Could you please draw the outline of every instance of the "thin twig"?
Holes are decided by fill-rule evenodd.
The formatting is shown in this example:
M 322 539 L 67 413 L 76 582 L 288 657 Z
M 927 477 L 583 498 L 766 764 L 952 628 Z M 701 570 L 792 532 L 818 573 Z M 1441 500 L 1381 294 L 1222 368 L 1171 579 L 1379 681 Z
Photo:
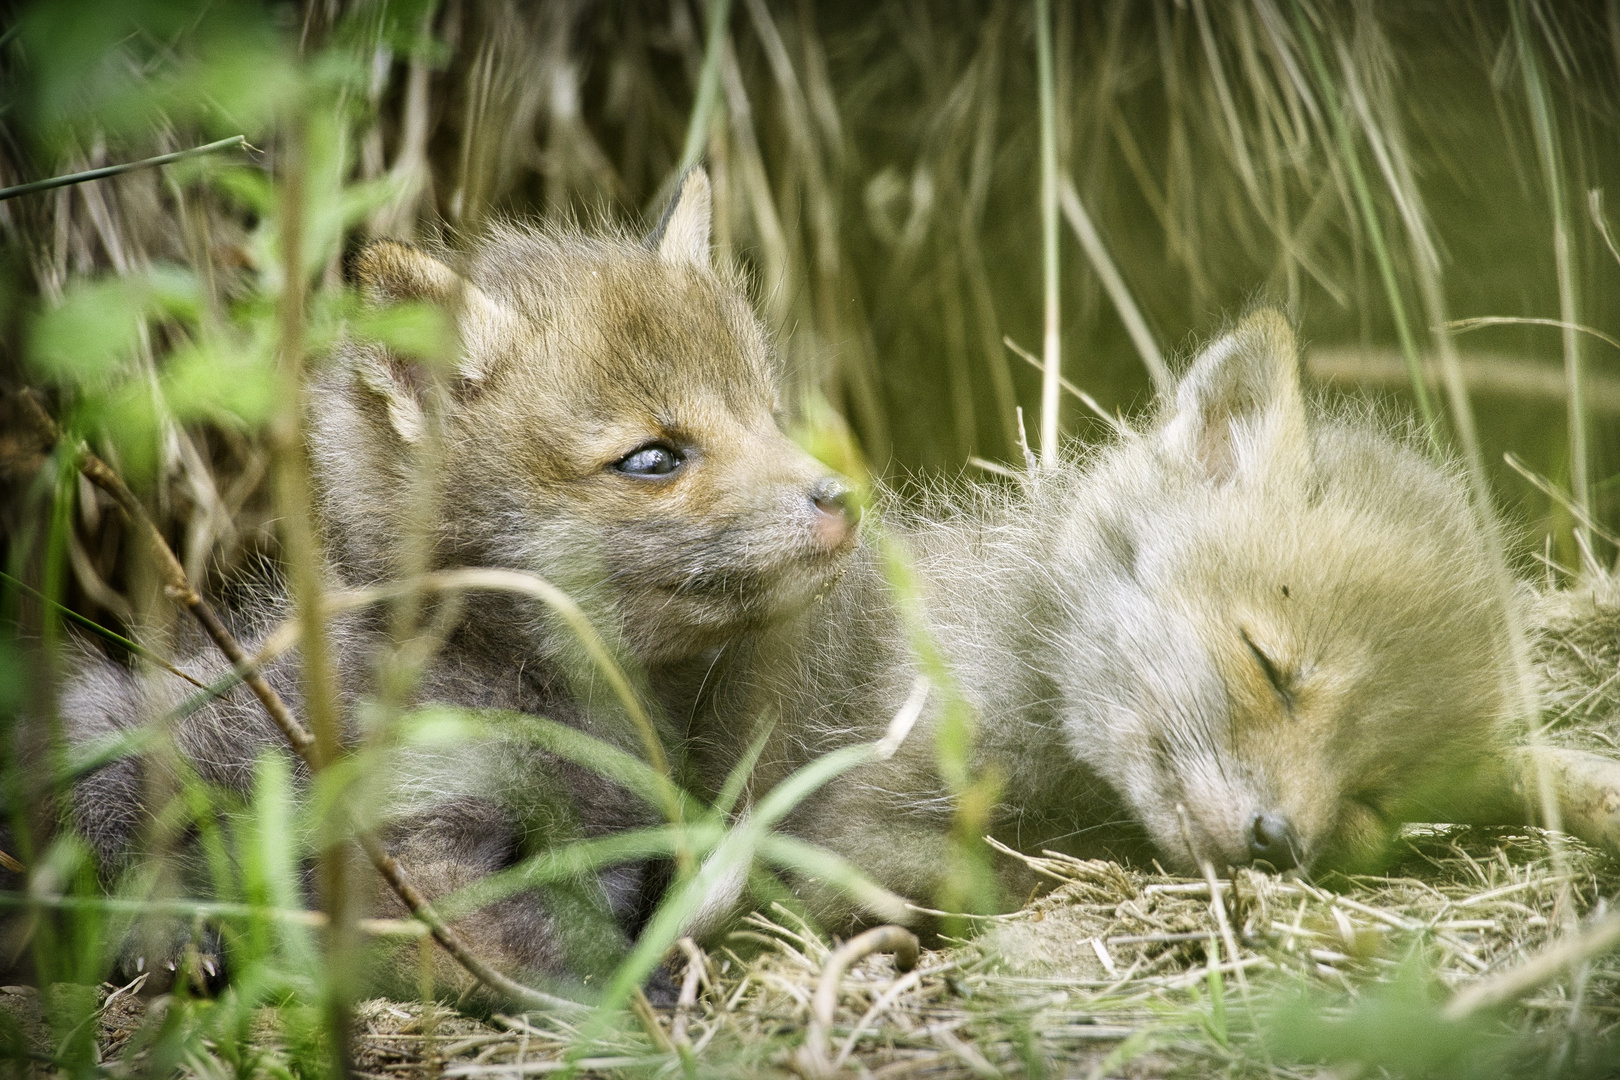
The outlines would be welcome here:
M 1060 376 L 1059 384 L 1062 389 L 1077 398 L 1117 433 L 1123 434 L 1128 431 L 1128 426 L 1118 417 L 1109 413 L 1090 395 L 1069 380 Z M 1013 340 L 1009 335 L 1003 338 L 1004 345 L 1037 370 L 1044 373 L 1045 367 L 1043 362 Z
M 314 740 L 255 667 L 214 610 L 191 585 L 184 568 L 140 502 L 115 471 L 81 442 L 74 452 L 75 464 L 83 475 L 113 498 L 139 533 L 143 535 L 157 560 L 166 596 L 192 614 L 264 706 L 274 722 L 300 756 L 307 759 Z M 52 443 L 60 441 L 61 431 L 32 394 L 25 392 L 19 396 L 40 430 L 49 435 Z
M 1567 331 L 1587 334 L 1619 350 L 1620 340 L 1589 326 L 1568 320 L 1532 317 L 1486 316 L 1452 320 L 1445 324 L 1447 328 L 1460 333 L 1486 327 L 1504 325 L 1532 325 L 1559 328 Z
M 24 195 L 99 179 L 145 168 L 160 166 L 190 157 L 203 155 L 240 146 L 246 148 L 245 136 L 237 135 L 204 145 L 128 163 L 113 165 L 0 189 L 0 202 Z
M 1563 507 L 1580 523 L 1602 539 L 1620 548 L 1620 539 L 1600 524 L 1568 495 L 1559 490 L 1551 481 L 1532 470 L 1511 451 L 1504 454 L 1505 462 L 1549 498 Z

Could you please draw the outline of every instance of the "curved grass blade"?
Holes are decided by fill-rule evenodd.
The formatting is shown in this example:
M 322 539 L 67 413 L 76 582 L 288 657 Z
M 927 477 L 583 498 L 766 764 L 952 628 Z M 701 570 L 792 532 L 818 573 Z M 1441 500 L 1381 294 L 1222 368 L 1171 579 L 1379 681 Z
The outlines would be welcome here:
M 0 571 L 0 580 L 24 592 L 48 605 L 58 614 L 79 626 L 147 660 L 203 690 L 208 691 L 209 687 L 148 648 L 105 627 L 48 597 L 11 575 Z

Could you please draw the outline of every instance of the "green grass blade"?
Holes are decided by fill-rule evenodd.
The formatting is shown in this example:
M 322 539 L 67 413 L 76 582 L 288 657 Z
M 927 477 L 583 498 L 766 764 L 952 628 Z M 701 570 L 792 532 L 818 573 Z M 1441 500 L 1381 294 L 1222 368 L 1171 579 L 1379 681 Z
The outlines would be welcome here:
M 769 863 L 833 885 L 847 894 L 871 913 L 889 922 L 906 922 L 912 914 L 905 899 L 873 882 L 864 872 L 844 858 L 826 849 L 783 833 L 772 833 L 761 837 L 757 845 L 758 855 Z
M 1043 468 L 1056 468 L 1058 461 L 1061 363 L 1059 274 L 1058 177 L 1050 0 L 1035 0 L 1035 9 L 1040 132 L 1040 193 L 1044 311 L 1043 364 L 1040 433 L 1040 458 Z
M 760 731 L 728 775 L 711 808 L 714 813 L 722 818 L 730 814 L 740 798 L 755 767 L 776 725 L 777 719 L 773 717 L 767 722 L 762 723 Z
M 700 857 L 713 848 L 722 834 L 719 825 L 676 826 L 664 825 L 650 828 L 629 830 L 574 842 L 542 852 L 511 867 L 482 878 L 434 902 L 436 910 L 449 921 L 534 886 L 583 876 L 609 866 L 653 858 L 672 858 L 683 848 Z
M 714 112 L 718 108 L 721 72 L 732 0 L 709 0 L 707 7 L 707 33 L 703 63 L 700 74 L 698 87 L 677 172 L 679 176 L 699 161 L 704 152 Z
M 1299 0 L 1294 1 L 1295 24 L 1317 82 L 1334 135 L 1338 153 L 1347 171 L 1357 206 L 1390 308 L 1402 354 L 1406 361 L 1417 406 L 1432 446 L 1439 452 L 1439 417 L 1428 388 L 1392 256 L 1385 238 L 1382 222 L 1360 159 L 1352 130 L 1311 22 Z

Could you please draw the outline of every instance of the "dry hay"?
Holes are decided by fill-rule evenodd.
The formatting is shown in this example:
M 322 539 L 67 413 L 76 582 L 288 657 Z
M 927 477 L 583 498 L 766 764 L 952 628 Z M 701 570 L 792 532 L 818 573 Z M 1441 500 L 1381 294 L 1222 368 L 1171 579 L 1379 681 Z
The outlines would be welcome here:
M 1533 646 L 1537 668 L 1543 680 L 1544 721 L 1553 740 L 1612 755 L 1620 750 L 1620 578 L 1604 571 L 1590 571 L 1566 589 L 1547 589 L 1536 597 L 1531 623 L 1534 628 Z
M 1393 978 L 1418 955 L 1443 993 L 1516 967 L 1620 890 L 1620 867 L 1589 849 L 1536 831 L 1420 827 L 1406 833 L 1403 855 L 1387 875 L 1315 883 L 1245 871 L 1216 885 L 1224 900 L 1218 916 L 1207 882 L 1055 855 L 1027 860 L 1057 887 L 1015 914 L 986 918 L 975 937 L 926 952 L 913 972 L 898 974 L 889 956 L 870 956 L 843 977 L 831 1037 L 831 1056 L 851 1074 L 888 1078 L 1023 1075 L 1060 1062 L 1064 1076 L 1326 1075 L 1320 1067 L 1288 1068 L 1268 1059 L 1259 1031 L 1273 1003 L 1306 987 L 1346 1002 Z M 611 1032 L 580 1064 L 587 1075 L 678 1071 L 684 1057 L 693 1076 L 794 1075 L 829 944 L 785 908 L 754 916 L 691 980 L 692 995 L 673 1010 L 640 1010 L 640 1025 Z M 408 1080 L 429 1076 L 499 1078 L 556 1073 L 579 1027 L 554 1015 L 495 1016 L 481 1022 L 439 1005 L 376 1000 L 359 1006 L 353 1047 L 359 1076 Z M 1531 1057 L 1547 1053 L 1570 1032 L 1584 1046 L 1600 1046 L 1620 1033 L 1620 956 L 1611 954 L 1541 987 L 1493 1021 Z M 102 1057 L 112 1075 L 133 1073 L 139 1055 L 118 1061 L 149 1004 L 125 987 L 102 1014 Z M 39 1054 L 49 1052 L 36 993 L 14 990 L 0 996 Z M 272 1058 L 278 1027 L 274 1010 L 263 1010 L 258 1028 Z M 1217 962 L 1226 1018 L 1215 1024 L 1210 961 Z M 181 1071 L 209 1080 L 206 1062 L 191 1061 Z

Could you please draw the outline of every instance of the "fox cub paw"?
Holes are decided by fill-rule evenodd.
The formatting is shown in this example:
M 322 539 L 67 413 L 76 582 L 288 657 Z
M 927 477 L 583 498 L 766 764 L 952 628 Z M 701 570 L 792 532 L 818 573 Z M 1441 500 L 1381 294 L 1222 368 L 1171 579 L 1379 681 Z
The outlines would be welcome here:
M 217 930 L 210 926 L 197 927 L 184 923 L 170 923 L 162 926 L 142 925 L 133 931 L 120 953 L 114 974 L 121 985 L 144 979 L 139 990 L 144 994 L 167 994 L 184 984 L 192 993 L 211 996 L 223 989 L 227 981 L 223 957 L 223 943 Z

